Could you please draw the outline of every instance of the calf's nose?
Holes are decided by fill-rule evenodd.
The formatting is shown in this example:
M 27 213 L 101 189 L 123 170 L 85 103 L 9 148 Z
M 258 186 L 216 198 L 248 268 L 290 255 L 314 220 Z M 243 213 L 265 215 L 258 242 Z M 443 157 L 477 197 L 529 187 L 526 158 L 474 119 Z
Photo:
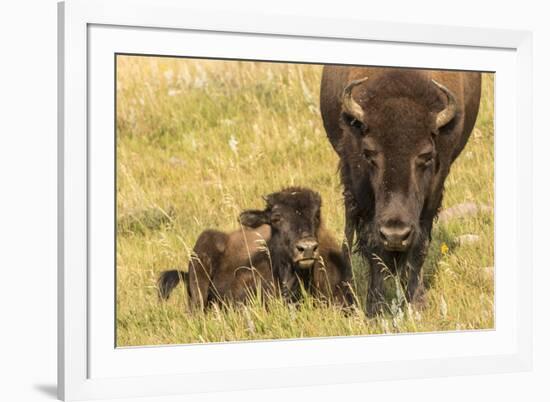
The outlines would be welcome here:
M 396 226 L 382 225 L 379 231 L 384 246 L 387 250 L 394 251 L 402 251 L 406 250 L 409 246 L 411 242 L 412 236 L 413 231 L 411 226 L 401 225 Z
M 297 254 L 303 259 L 314 258 L 316 252 L 318 248 L 318 243 L 315 239 L 311 238 L 305 238 L 307 239 L 302 239 L 297 242 L 295 246 Z

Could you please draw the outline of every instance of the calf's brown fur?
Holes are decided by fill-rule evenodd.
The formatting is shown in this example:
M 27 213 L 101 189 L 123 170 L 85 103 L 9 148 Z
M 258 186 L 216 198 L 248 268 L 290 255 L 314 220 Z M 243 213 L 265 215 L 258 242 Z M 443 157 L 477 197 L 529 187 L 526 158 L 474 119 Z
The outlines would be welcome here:
M 321 199 L 318 193 L 305 188 L 291 187 L 267 196 L 265 210 L 247 210 L 240 214 L 241 229 L 228 233 L 208 229 L 199 236 L 190 259 L 188 272 L 173 270 L 163 272 L 158 281 L 160 297 L 166 299 L 183 278 L 186 283 L 192 307 L 203 309 L 210 303 L 219 301 L 244 302 L 256 291 L 272 295 L 281 294 L 287 301 L 297 301 L 300 296 L 300 281 L 306 289 L 320 299 L 331 300 L 342 306 L 349 306 L 354 303 L 350 286 L 352 276 L 350 267 L 335 240 L 322 225 L 320 212 Z

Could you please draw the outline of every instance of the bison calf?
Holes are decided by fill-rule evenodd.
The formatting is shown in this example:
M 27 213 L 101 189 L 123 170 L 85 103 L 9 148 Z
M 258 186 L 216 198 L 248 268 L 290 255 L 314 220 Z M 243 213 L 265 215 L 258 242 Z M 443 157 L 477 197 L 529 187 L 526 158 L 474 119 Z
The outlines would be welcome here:
M 252 293 L 258 290 L 265 294 L 281 294 L 287 301 L 296 301 L 300 296 L 300 281 L 307 290 L 322 299 L 331 299 L 341 306 L 350 306 L 353 302 L 351 287 L 351 268 L 336 242 L 323 226 L 321 220 L 321 198 L 317 192 L 304 188 L 292 187 L 269 195 L 265 199 L 267 204 L 265 210 L 246 210 L 240 214 L 241 228 L 229 234 L 209 229 L 200 235 L 195 245 L 188 272 L 174 270 L 162 272 L 159 281 L 159 290 L 162 298 L 167 299 L 174 288 L 183 279 L 186 283 L 192 306 L 202 308 L 212 301 L 244 302 Z

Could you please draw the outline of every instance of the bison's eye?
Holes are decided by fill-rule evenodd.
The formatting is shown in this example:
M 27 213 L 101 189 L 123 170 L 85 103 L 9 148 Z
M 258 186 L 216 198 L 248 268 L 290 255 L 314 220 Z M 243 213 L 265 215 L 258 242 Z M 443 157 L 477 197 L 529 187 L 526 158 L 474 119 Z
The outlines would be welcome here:
M 434 161 L 434 157 L 432 152 L 427 152 L 429 153 L 424 153 L 418 156 L 417 161 L 418 165 L 422 167 L 428 167 L 432 165 Z
M 366 124 L 365 124 L 353 116 L 348 114 L 344 114 L 344 119 L 347 124 L 355 131 L 361 134 L 362 134 L 366 133 L 367 129 L 367 128 Z
M 375 158 L 376 158 L 377 152 L 372 150 L 366 149 L 364 150 L 363 151 L 363 155 L 366 160 L 371 166 L 376 167 L 377 165 Z

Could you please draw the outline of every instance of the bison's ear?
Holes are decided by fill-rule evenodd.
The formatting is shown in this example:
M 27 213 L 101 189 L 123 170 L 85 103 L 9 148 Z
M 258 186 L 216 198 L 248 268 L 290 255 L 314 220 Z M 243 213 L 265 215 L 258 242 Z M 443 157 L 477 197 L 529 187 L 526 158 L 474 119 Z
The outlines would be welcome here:
M 239 217 L 239 222 L 244 226 L 255 228 L 260 226 L 264 224 L 269 224 L 270 220 L 269 218 L 269 214 L 267 211 L 257 210 L 246 210 L 241 213 Z

